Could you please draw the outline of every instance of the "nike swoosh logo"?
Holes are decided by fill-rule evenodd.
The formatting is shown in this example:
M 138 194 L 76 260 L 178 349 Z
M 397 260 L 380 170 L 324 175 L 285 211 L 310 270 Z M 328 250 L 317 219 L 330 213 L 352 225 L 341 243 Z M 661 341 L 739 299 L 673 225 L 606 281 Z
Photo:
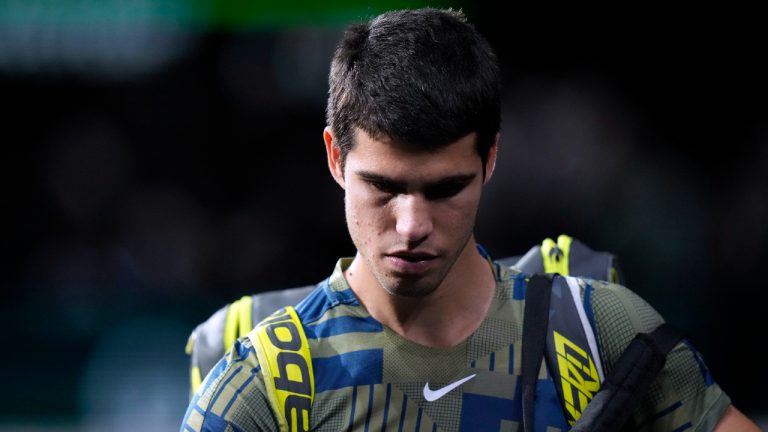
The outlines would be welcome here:
M 429 383 L 426 383 L 423 390 L 423 395 L 426 400 L 430 402 L 434 401 L 439 399 L 448 393 L 476 376 L 476 374 L 473 374 L 464 378 L 447 385 L 444 387 L 437 390 L 431 390 L 429 387 Z

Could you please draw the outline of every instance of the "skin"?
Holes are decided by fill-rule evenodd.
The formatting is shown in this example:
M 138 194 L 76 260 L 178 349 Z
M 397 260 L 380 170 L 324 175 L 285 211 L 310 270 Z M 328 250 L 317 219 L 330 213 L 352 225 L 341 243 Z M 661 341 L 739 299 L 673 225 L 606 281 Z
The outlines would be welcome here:
M 431 347 L 452 347 L 463 341 L 479 326 L 489 307 L 495 288 L 493 273 L 487 261 L 476 250 L 473 230 L 483 184 L 491 178 L 495 162 L 496 144 L 491 148 L 486 166 L 486 178 L 482 174 L 482 161 L 475 149 L 475 133 L 470 134 L 434 152 L 414 151 L 389 139 L 375 140 L 362 130 L 355 130 L 355 145 L 343 163 L 331 130 L 327 127 L 324 134 L 330 172 L 336 181 L 345 191 L 345 210 L 349 232 L 358 252 L 345 275 L 352 289 L 372 316 L 383 324 L 407 339 Z
M 491 178 L 495 165 L 497 144 L 492 145 L 486 165 L 486 178 L 482 174 L 482 161 L 474 148 L 475 134 L 470 134 L 434 152 L 415 151 L 389 139 L 375 140 L 362 130 L 355 130 L 355 145 L 343 163 L 340 150 L 335 146 L 333 132 L 327 127 L 324 134 L 329 169 L 334 179 L 345 190 L 345 212 L 350 235 L 358 251 L 345 276 L 356 296 L 375 319 L 407 339 L 425 346 L 443 348 L 458 345 L 475 331 L 486 314 L 495 291 L 495 281 L 489 263 L 477 252 L 473 231 L 483 185 Z M 715 427 L 716 432 L 760 432 L 760 428 L 731 404 Z
M 732 405 L 730 405 L 726 410 L 715 428 L 715 432 L 759 432 L 763 430 Z

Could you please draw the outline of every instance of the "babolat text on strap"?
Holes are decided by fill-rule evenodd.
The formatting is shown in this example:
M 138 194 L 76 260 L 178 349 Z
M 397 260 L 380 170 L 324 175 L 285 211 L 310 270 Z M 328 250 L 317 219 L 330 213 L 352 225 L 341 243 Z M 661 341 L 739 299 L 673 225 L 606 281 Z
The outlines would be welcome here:
M 290 432 L 309 431 L 310 410 L 314 397 L 314 376 L 308 342 L 301 323 L 294 308 L 289 306 L 279 310 L 258 324 L 248 336 L 252 340 L 260 363 L 269 400 L 278 420 L 281 432 Z
M 604 377 L 594 331 L 587 317 L 581 298 L 581 291 L 577 279 L 573 277 L 554 277 L 552 285 L 548 324 L 546 357 L 549 370 L 561 401 L 567 420 L 571 426 L 579 419 L 588 404 L 599 390 Z
M 577 279 L 558 275 L 537 275 L 530 276 L 526 290 L 523 322 L 522 359 L 522 386 L 523 430 L 527 432 L 535 430 L 533 423 L 533 403 L 535 399 L 536 381 L 542 357 L 546 358 L 548 370 L 556 387 L 566 420 L 573 425 L 600 388 L 603 376 L 596 340 L 582 303 Z

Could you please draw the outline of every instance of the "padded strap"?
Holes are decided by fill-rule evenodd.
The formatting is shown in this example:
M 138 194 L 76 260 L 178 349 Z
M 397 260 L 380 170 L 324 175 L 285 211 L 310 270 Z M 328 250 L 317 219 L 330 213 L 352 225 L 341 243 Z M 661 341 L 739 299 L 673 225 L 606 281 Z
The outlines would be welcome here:
M 264 320 L 248 335 L 254 346 L 262 371 L 268 398 L 279 423 L 280 432 L 300 432 L 309 430 L 310 411 L 314 396 L 314 375 L 308 342 L 301 322 L 294 308 L 288 305 Z
M 252 297 L 248 295 L 230 304 L 227 310 L 223 339 L 223 349 L 225 353 L 230 350 L 238 338 L 245 335 L 253 329 L 251 309 Z
M 552 276 L 542 275 L 533 275 L 529 280 L 526 288 L 523 324 L 522 357 L 521 363 L 522 373 L 522 387 L 523 431 L 530 432 L 534 430 L 533 422 L 536 385 L 545 349 L 549 314 L 549 308 L 552 280 Z
M 649 387 L 665 364 L 667 355 L 684 336 L 682 332 L 666 324 L 662 324 L 650 334 L 638 333 L 613 367 L 599 391 L 587 406 L 582 415 L 572 428 L 570 432 L 588 432 L 617 431 L 622 430 L 633 411 L 648 391 Z

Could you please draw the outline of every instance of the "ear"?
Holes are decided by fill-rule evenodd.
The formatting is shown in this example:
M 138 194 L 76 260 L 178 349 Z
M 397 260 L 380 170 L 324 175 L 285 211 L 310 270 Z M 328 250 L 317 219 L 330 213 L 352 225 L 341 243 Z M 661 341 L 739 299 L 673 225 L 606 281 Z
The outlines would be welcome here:
M 334 142 L 335 138 L 330 127 L 326 126 L 323 132 L 323 137 L 327 154 L 328 166 L 330 172 L 335 181 L 343 188 L 345 187 L 344 174 L 342 164 L 342 154 L 340 149 Z
M 493 145 L 489 148 L 488 153 L 488 157 L 486 163 L 486 175 L 484 180 L 484 184 L 488 183 L 492 176 L 495 168 L 497 156 L 497 151 L 498 145 L 500 138 L 500 133 L 497 133 L 494 139 Z

